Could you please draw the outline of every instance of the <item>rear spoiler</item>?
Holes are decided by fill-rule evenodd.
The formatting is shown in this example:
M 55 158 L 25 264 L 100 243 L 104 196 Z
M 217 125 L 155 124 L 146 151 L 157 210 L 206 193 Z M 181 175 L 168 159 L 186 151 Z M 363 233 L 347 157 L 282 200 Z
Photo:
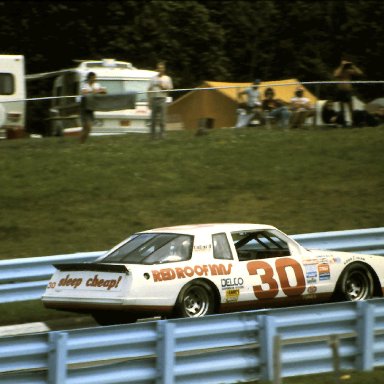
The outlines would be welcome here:
M 66 264 L 54 264 L 54 267 L 60 271 L 81 271 L 104 272 L 115 272 L 129 274 L 129 270 L 127 269 L 126 265 L 122 264 L 113 264 L 91 263 L 70 263 Z

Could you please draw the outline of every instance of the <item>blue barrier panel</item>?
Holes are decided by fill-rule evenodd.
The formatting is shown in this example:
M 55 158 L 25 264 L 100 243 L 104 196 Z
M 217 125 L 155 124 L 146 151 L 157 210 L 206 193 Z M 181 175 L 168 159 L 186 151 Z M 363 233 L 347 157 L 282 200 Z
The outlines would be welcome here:
M 268 310 L 250 311 L 225 315 L 214 315 L 196 319 L 163 320 L 127 325 L 121 325 L 0 338 L 0 383 L 63 384 L 125 383 L 194 384 L 227 384 L 257 380 L 275 380 L 277 376 L 286 377 L 348 369 L 367 370 L 384 366 L 384 299 L 375 299 L 364 302 L 347 302 Z

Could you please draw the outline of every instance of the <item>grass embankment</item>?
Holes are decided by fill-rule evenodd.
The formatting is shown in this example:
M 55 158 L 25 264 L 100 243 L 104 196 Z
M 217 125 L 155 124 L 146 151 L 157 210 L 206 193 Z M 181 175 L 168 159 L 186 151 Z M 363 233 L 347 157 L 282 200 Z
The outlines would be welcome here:
M 384 226 L 384 132 L 382 128 L 342 130 L 281 131 L 260 129 L 212 131 L 208 136 L 194 137 L 192 132 L 171 132 L 164 141 L 151 142 L 146 135 L 134 135 L 92 138 L 82 147 L 74 138 L 58 139 L 0 141 L 0 161 L 2 168 L 0 175 L 0 259 L 8 259 L 80 252 L 106 250 L 134 231 L 168 225 L 205 222 L 261 222 L 276 225 L 288 234 Z M 0 305 L 0 325 L 46 320 L 74 315 L 68 313 L 45 310 L 39 301 Z M 383 384 L 383 372 L 379 370 L 372 373 L 350 373 L 350 377 L 339 382 L 351 384 Z M 338 381 L 332 373 L 300 378 L 283 379 L 284 384 L 330 384 Z
M 193 132 L 169 132 L 164 141 L 150 141 L 147 135 L 134 134 L 123 136 L 93 137 L 83 146 L 74 138 L 25 139 L 0 142 L 0 245 L 0 259 L 7 259 L 106 250 L 135 231 L 170 225 L 209 222 L 251 222 L 272 224 L 289 234 L 375 227 L 384 226 L 384 128 L 345 129 L 329 130 L 322 129 L 285 131 L 261 129 L 215 130 L 206 136 L 195 137 Z M 47 318 L 62 317 L 61 313 L 42 310 L 40 303 L 17 303 L 1 306 L 0 324 L 40 321 Z

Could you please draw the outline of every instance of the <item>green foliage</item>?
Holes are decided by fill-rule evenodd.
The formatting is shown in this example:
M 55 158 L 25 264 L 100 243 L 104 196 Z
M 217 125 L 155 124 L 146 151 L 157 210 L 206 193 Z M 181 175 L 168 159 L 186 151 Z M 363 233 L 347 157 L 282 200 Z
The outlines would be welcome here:
M 130 61 L 140 68 L 154 68 L 158 58 L 166 60 L 177 87 L 183 88 L 197 85 L 203 80 L 226 81 L 249 81 L 255 78 L 273 80 L 295 77 L 303 81 L 329 80 L 342 55 L 347 55 L 363 69 L 366 79 L 381 80 L 384 76 L 384 69 L 382 65 L 384 3 L 379 0 L 316 0 L 311 2 L 300 0 L 221 1 L 213 0 L 202 1 L 190 0 L 181 2 L 168 0 L 78 1 L 62 1 L 48 2 L 15 0 L 0 2 L 0 39 L 3 53 L 17 53 L 26 55 L 28 73 L 41 72 L 70 67 L 73 59 L 93 59 L 109 57 Z M 363 93 L 372 98 L 383 94 L 383 86 L 369 87 Z

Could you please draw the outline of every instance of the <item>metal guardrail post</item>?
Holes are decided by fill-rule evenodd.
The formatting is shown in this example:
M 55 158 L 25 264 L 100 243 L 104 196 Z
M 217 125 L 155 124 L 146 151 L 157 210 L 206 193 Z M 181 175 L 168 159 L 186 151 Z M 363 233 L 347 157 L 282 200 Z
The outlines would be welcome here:
M 340 340 L 338 335 L 330 335 L 329 340 L 329 344 L 332 350 L 332 363 L 333 367 L 334 379 L 335 384 L 339 383 L 340 371 L 340 353 L 339 355 Z
M 157 322 L 158 339 L 157 350 L 157 375 L 156 384 L 174 384 L 175 356 L 175 324 L 169 322 L 165 320 Z
M 271 316 L 267 315 L 258 316 L 260 327 L 260 343 L 261 379 L 267 381 L 273 381 L 274 379 L 274 338 L 276 334 L 276 329 L 275 318 Z
M 275 335 L 274 340 L 273 354 L 274 368 L 274 379 L 273 384 L 282 384 L 281 378 L 282 358 L 281 354 L 282 344 L 280 335 Z
M 50 350 L 48 360 L 48 384 L 61 384 L 65 383 L 67 374 L 67 369 L 66 365 L 67 359 L 67 342 L 68 334 L 64 332 L 49 332 L 49 338 Z
M 358 351 L 357 360 L 357 369 L 361 371 L 370 371 L 373 369 L 374 363 L 374 308 L 369 302 L 365 301 L 357 302 L 357 347 Z

